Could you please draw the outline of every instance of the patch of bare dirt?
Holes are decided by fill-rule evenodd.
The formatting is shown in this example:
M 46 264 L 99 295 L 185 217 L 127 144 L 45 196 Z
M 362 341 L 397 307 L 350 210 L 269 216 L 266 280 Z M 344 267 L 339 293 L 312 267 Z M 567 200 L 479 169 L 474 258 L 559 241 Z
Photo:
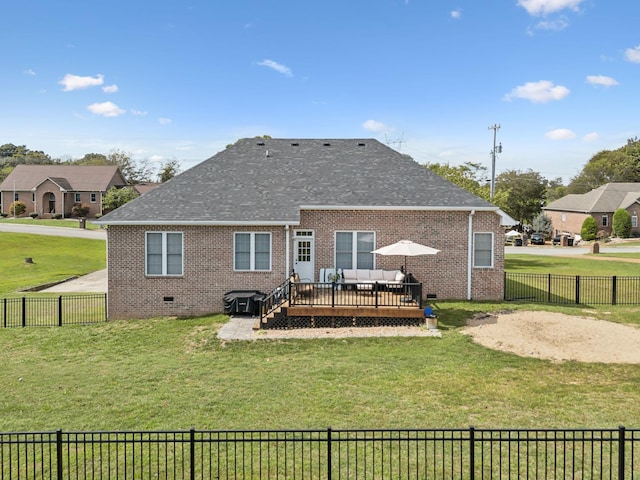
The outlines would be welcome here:
M 463 333 L 470 335 L 476 342 L 489 348 L 514 353 L 518 355 L 558 361 L 567 361 L 571 360 L 583 362 L 600 363 L 640 364 L 640 329 L 634 326 L 624 325 L 582 316 L 575 316 L 552 312 L 515 311 L 493 314 L 478 314 L 468 321 Z

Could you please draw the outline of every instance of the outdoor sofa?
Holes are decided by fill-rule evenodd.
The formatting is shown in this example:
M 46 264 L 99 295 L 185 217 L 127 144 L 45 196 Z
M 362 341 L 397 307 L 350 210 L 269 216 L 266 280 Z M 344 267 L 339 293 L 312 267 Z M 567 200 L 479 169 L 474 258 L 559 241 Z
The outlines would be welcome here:
M 343 283 L 347 285 L 351 285 L 355 284 L 357 290 L 372 291 L 374 284 L 382 285 L 388 289 L 397 289 L 401 287 L 405 280 L 405 275 L 399 270 L 388 270 L 350 269 L 343 269 Z

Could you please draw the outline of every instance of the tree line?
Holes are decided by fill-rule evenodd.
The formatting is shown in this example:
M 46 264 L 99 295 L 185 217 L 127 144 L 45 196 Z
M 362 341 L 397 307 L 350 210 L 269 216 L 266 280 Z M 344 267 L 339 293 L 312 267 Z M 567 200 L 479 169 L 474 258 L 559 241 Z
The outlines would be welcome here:
M 544 178 L 540 173 L 528 168 L 526 171 L 508 170 L 498 175 L 495 179 L 494 197 L 492 203 L 499 207 L 523 225 L 530 224 L 539 219 L 543 206 L 568 194 L 580 194 L 588 192 L 607 183 L 619 182 L 630 183 L 640 182 L 640 140 L 636 137 L 628 140 L 626 144 L 616 150 L 603 150 L 594 155 L 570 181 L 568 185 L 564 185 L 561 177 L 550 179 Z M 468 162 L 458 166 L 436 163 L 426 164 L 427 168 L 476 195 L 490 202 L 490 178 L 486 167 L 476 163 Z

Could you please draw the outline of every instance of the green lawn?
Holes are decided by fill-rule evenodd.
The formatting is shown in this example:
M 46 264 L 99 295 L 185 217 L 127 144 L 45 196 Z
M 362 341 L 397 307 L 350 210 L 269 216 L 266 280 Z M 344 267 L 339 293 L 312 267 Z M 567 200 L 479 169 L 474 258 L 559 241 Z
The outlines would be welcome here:
M 18 290 L 61 280 L 73 276 L 86 274 L 98 270 L 106 268 L 106 246 L 104 240 L 96 240 L 40 235 L 19 234 L 0 232 L 0 243 L 2 250 L 0 257 L 0 269 L 2 276 L 0 283 L 0 297 L 13 296 L 17 294 Z M 32 258 L 33 263 L 26 263 L 24 258 Z
M 0 223 L 11 223 L 33 225 L 50 226 L 72 228 L 79 228 L 79 219 L 46 219 L 18 218 L 14 219 L 10 217 L 0 219 Z M 86 229 L 90 229 L 95 230 L 100 228 L 98 225 L 94 225 L 91 220 L 87 220 L 85 225 Z
M 584 258 L 576 258 L 521 254 L 510 254 L 505 256 L 505 271 L 521 273 L 550 273 L 558 275 L 589 275 L 594 276 L 609 275 L 640 276 L 640 263 L 627 262 L 623 263 L 613 260 L 598 260 L 592 259 L 590 254 L 584 255 Z M 640 254 L 611 253 L 613 254 L 596 254 L 600 258 L 640 258 Z
M 477 302 L 436 302 L 443 338 L 371 338 L 296 340 L 219 341 L 215 333 L 226 320 L 223 314 L 197 318 L 118 321 L 99 325 L 52 328 L 0 329 L 0 385 L 0 431 L 69 430 L 204 429 L 369 428 L 529 427 L 637 427 L 640 416 L 640 365 L 611 365 L 570 362 L 560 363 L 521 357 L 480 347 L 459 331 L 473 312 L 509 309 L 550 310 L 640 324 L 640 307 L 567 307 Z M 24 236 L 15 240 L 13 259 L 13 268 L 34 270 L 21 264 L 24 256 L 32 256 L 37 265 L 69 272 L 104 267 L 104 242 L 46 237 Z M 526 272 L 542 261 L 555 271 L 566 259 L 508 256 L 508 270 L 514 262 Z M 71 242 L 66 247 L 58 246 L 46 257 L 47 246 L 53 241 Z M 3 275 L 0 286 L 5 291 L 16 288 L 6 284 L 13 275 Z M 70 259 L 83 253 L 86 257 L 73 268 L 69 266 Z M 593 269 L 603 263 L 619 269 L 619 262 L 591 261 Z M 0 236 L 7 252 L 7 233 Z M 527 270 L 524 265 L 527 259 L 533 263 Z M 52 262 L 64 259 L 56 268 Z M 33 283 L 30 276 L 22 285 Z

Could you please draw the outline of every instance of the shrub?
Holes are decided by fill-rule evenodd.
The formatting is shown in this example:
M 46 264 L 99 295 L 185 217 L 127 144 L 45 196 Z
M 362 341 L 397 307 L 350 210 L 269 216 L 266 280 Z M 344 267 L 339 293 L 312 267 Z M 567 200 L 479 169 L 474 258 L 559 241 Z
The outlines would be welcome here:
M 599 233 L 597 229 L 597 222 L 593 217 L 589 216 L 583 222 L 581 229 L 581 236 L 584 241 L 592 241 L 599 237 Z
M 72 206 L 72 210 L 71 212 L 73 216 L 78 217 L 86 217 L 89 211 L 89 207 L 83 204 L 77 203 L 76 203 Z
M 631 217 L 628 211 L 624 209 L 619 209 L 614 212 L 613 216 L 612 227 L 612 233 L 616 236 L 620 238 L 629 238 L 631 231 Z
M 53 215 L 53 219 L 54 219 L 58 220 L 62 218 L 62 214 L 58 213 L 57 213 Z
M 5 212 L 0 212 L 0 217 L 3 217 L 4 218 L 8 216 L 9 215 Z
M 9 212 L 11 215 L 20 216 L 24 214 L 26 210 L 26 206 L 23 202 L 19 201 L 15 201 L 10 205 L 10 209 Z
M 32 212 L 28 215 L 33 219 L 36 219 L 34 218 L 38 217 L 38 213 L 36 212 Z

